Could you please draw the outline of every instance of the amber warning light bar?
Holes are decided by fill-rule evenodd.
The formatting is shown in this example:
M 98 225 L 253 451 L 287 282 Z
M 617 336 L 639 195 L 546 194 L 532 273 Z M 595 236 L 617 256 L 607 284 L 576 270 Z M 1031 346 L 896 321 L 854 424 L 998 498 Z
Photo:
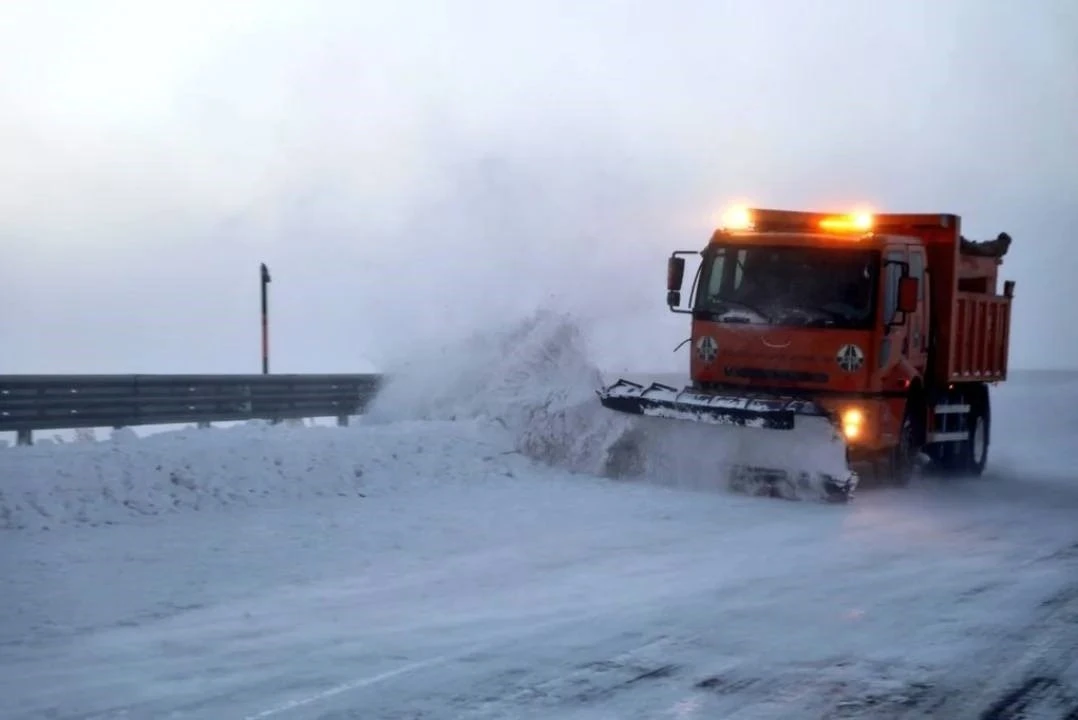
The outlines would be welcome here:
M 865 210 L 850 212 L 805 212 L 797 210 L 768 210 L 737 206 L 724 211 L 719 226 L 719 232 L 790 232 L 794 233 L 817 232 L 862 235 L 877 232 L 884 232 L 891 227 L 905 227 L 920 226 L 943 227 L 955 226 L 957 218 L 943 214 L 876 213 Z
M 759 209 L 740 207 L 734 207 L 723 212 L 720 229 L 728 231 L 786 230 L 804 231 L 845 232 L 862 234 L 872 232 L 875 226 L 875 217 L 872 213 L 863 211 L 848 213 L 825 213 Z

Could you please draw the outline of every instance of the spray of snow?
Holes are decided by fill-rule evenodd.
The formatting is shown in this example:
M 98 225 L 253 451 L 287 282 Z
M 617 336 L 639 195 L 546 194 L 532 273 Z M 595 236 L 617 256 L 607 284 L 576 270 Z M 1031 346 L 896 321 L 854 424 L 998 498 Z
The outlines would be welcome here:
M 603 381 L 599 370 L 589 363 L 582 332 L 568 315 L 541 310 L 516 325 L 471 337 L 425 356 L 401 364 L 388 373 L 390 379 L 367 411 L 367 423 L 386 423 L 410 420 L 476 420 L 498 425 L 511 433 L 516 449 L 531 458 L 574 471 L 602 474 L 608 449 L 631 428 L 631 418 L 608 412 L 598 404 L 595 393 Z
M 406 420 L 478 420 L 498 424 L 510 432 L 517 450 L 532 459 L 571 471 L 611 477 L 639 477 L 681 487 L 714 487 L 725 479 L 731 465 L 752 465 L 803 472 L 840 474 L 845 467 L 844 448 L 833 441 L 831 426 L 824 421 L 800 423 L 796 431 L 778 433 L 625 415 L 602 408 L 594 392 L 604 383 L 601 371 L 589 360 L 585 335 L 570 315 L 541 310 L 514 326 L 483 334 L 398 366 L 388 373 L 390 380 L 369 409 L 368 422 L 382 423 Z

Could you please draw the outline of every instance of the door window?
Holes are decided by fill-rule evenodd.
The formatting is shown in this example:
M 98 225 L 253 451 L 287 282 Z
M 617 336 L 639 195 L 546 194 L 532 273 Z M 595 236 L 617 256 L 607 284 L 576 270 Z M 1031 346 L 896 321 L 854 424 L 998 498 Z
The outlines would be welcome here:
M 885 253 L 885 273 L 883 313 L 883 320 L 885 324 L 892 322 L 897 314 L 898 298 L 898 287 L 899 281 L 902 276 L 902 266 L 895 263 L 906 261 L 905 252 L 898 250 L 892 250 Z
M 925 296 L 925 259 L 923 250 L 917 249 L 911 251 L 909 259 L 910 265 L 910 276 L 918 280 L 918 299 L 923 300 Z

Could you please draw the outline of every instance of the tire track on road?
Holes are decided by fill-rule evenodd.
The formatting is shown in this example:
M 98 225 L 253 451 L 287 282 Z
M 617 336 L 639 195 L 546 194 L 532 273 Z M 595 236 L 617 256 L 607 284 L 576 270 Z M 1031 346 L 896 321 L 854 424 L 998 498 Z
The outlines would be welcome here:
M 1023 720 L 1027 718 L 1044 717 L 1062 720 L 1078 720 L 1078 581 L 1071 581 L 1042 600 L 1034 620 L 1023 628 L 1003 633 L 996 652 L 976 660 L 985 673 L 976 679 L 969 669 L 952 673 L 940 683 L 930 699 L 898 717 L 909 719 L 934 716 L 991 720 Z M 1061 561 L 1071 568 L 1070 577 L 1078 577 L 1078 560 L 1073 543 L 1041 558 L 1041 562 Z

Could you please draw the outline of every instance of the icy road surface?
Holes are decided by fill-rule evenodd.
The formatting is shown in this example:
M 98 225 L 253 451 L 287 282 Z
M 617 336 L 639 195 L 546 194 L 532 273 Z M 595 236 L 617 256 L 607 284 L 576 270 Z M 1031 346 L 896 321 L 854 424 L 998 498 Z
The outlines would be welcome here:
M 338 429 L 289 428 L 192 431 L 129 441 L 0 450 L 2 613 L 0 617 L 0 718 L 396 719 L 401 718 L 985 718 L 1077 718 L 1078 705 L 1078 484 L 1063 453 L 1075 436 L 1078 383 L 1072 376 L 1027 376 L 996 392 L 992 474 L 950 483 L 924 479 L 908 489 L 864 491 L 848 506 L 825 506 L 600 479 L 540 465 L 513 451 L 513 428 L 479 419 L 396 421 Z

